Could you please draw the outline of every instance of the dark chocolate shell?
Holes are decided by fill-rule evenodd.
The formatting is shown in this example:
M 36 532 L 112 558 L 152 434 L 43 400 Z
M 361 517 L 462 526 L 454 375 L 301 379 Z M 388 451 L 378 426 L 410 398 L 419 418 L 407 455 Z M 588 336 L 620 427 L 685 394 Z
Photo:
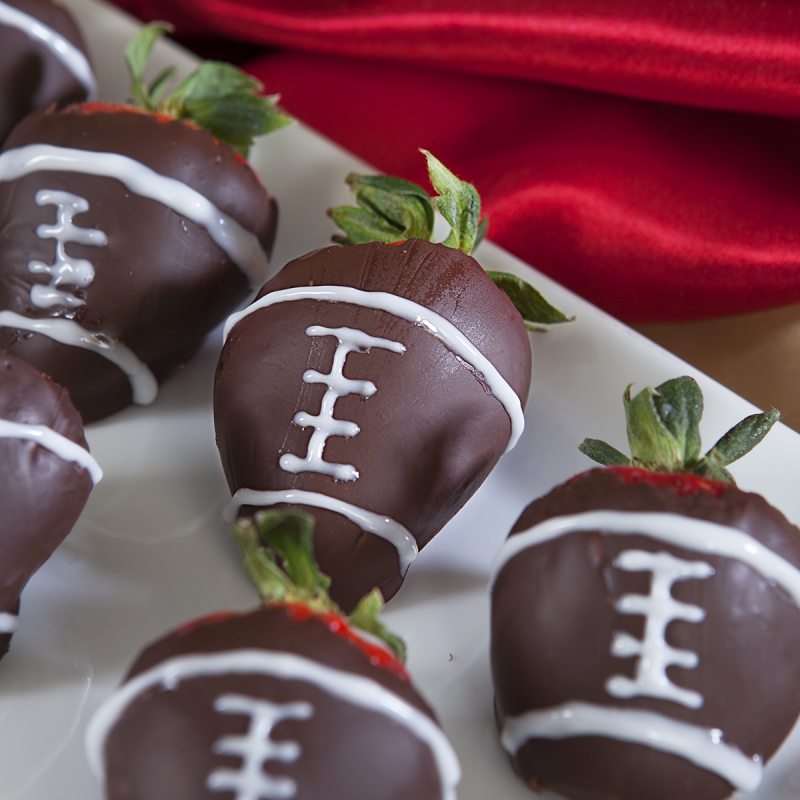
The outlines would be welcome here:
M 472 258 L 442 245 L 413 239 L 396 245 L 377 243 L 322 249 L 291 262 L 263 288 L 251 312 L 231 327 L 214 380 L 215 425 L 222 462 L 232 493 L 254 489 L 260 496 L 239 495 L 236 502 L 250 512 L 254 506 L 293 505 L 316 516 L 315 549 L 322 570 L 333 578 L 331 596 L 348 610 L 377 585 L 388 599 L 401 585 L 407 565 L 480 486 L 518 432 L 530 382 L 531 354 L 526 330 L 518 311 Z M 448 324 L 469 340 L 480 355 L 473 358 L 445 337 Z
M 48 0 L 6 0 L 0 8 L 0 87 L 0 142 L 4 141 L 16 124 L 32 111 L 55 104 L 63 105 L 82 101 L 95 94 L 95 81 L 81 34 L 73 18 L 66 9 Z
M 247 297 L 249 276 L 259 286 L 275 233 L 276 207 L 251 169 L 209 133 L 180 122 L 119 107 L 115 112 L 74 105 L 62 111 L 51 109 L 31 115 L 11 134 L 0 161 L 0 348 L 30 362 L 66 387 L 86 422 L 102 418 L 134 402 L 146 404 L 154 398 L 158 383 L 196 351 L 206 334 Z
M 624 468 L 589 471 L 532 503 L 521 515 L 498 559 L 492 591 L 491 656 L 500 735 L 518 773 L 534 788 L 552 788 L 568 797 L 604 800 L 721 800 L 737 790 L 752 791 L 761 781 L 762 769 L 787 737 L 800 713 L 800 531 L 758 495 L 712 481 L 699 491 L 691 479 L 656 486 Z
M 81 420 L 66 391 L 30 365 L 0 353 L 0 510 L 0 651 L 5 652 L 10 638 L 8 631 L 14 629 L 19 596 L 30 577 L 42 565 L 71 530 L 84 507 L 98 474 L 88 455 Z M 55 442 L 55 449 L 50 449 L 42 438 L 40 425 L 62 438 Z M 74 456 L 89 464 L 89 468 L 75 461 Z
M 390 671 L 371 665 L 369 658 L 316 617 L 297 619 L 288 607 L 275 607 L 206 622 L 173 633 L 147 648 L 136 660 L 125 681 L 92 721 L 87 738 L 90 761 L 102 760 L 107 800 L 215 800 L 224 791 L 234 792 L 249 784 L 252 797 L 290 797 L 294 800 L 401 800 L 443 800 L 451 797 L 458 770 L 455 757 L 430 710 L 409 682 Z M 397 715 L 388 711 L 392 706 L 403 712 Z

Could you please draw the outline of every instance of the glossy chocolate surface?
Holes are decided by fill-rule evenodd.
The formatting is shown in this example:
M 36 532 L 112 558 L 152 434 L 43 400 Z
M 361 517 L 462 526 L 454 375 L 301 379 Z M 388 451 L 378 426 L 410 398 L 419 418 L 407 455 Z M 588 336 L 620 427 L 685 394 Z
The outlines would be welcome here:
M 122 342 L 141 359 L 160 382 L 198 349 L 205 335 L 248 296 L 248 283 L 243 273 L 213 241 L 207 231 L 159 202 L 138 196 L 113 178 L 66 172 L 36 172 L 0 185 L 0 307 L 33 318 L 56 316 L 70 318 L 88 330 Z M 60 111 L 52 109 L 36 113 L 19 125 L 6 144 L 6 150 L 34 143 L 121 154 L 193 188 L 255 235 L 268 253 L 271 248 L 276 224 L 276 207 L 253 172 L 207 132 L 133 111 L 85 113 L 79 105 Z M 102 418 L 132 403 L 130 381 L 118 367 L 97 353 L 62 344 L 39 334 L 0 327 L 0 348 L 32 363 L 66 387 L 86 422 Z M 55 223 L 54 205 L 37 206 L 35 195 L 42 188 L 69 192 L 88 200 L 89 210 L 75 216 L 75 225 L 105 232 L 108 241 L 104 247 L 68 242 L 67 251 L 73 257 L 88 259 L 94 267 L 95 278 L 87 288 L 73 291 L 86 302 L 72 310 L 59 305 L 44 310 L 31 303 L 31 284 L 48 282 L 48 275 L 33 275 L 27 267 L 32 258 L 50 264 L 55 261 L 56 241 L 36 235 L 38 225 Z
M 721 729 L 724 740 L 749 755 L 770 759 L 800 715 L 800 610 L 784 592 L 743 562 L 680 548 L 644 535 L 609 535 L 599 531 L 573 532 L 522 551 L 499 572 L 492 596 L 492 662 L 498 720 L 573 700 L 620 708 L 648 710 L 707 729 Z M 552 788 L 572 798 L 678 800 L 709 800 L 728 797 L 734 789 L 722 778 L 677 756 L 611 739 L 585 736 L 557 741 L 530 739 L 512 760 L 516 769 L 534 788 Z M 529 505 L 511 531 L 513 535 L 551 517 L 598 509 L 665 512 L 708 520 L 742 530 L 794 565 L 800 568 L 800 531 L 761 497 L 732 487 L 715 494 L 703 491 L 680 495 L 671 487 L 627 483 L 623 477 L 601 469 L 586 472 Z M 615 673 L 633 678 L 637 659 L 611 656 L 610 646 L 616 631 L 641 639 L 644 635 L 644 616 L 618 614 L 614 604 L 623 594 L 649 594 L 651 573 L 620 570 L 614 561 L 623 550 L 666 552 L 684 560 L 708 562 L 715 574 L 706 580 L 683 580 L 671 586 L 674 599 L 704 608 L 707 617 L 699 624 L 676 620 L 668 624 L 667 644 L 699 655 L 697 668 L 667 667 L 667 677 L 681 687 L 701 693 L 703 706 L 695 710 L 665 699 L 638 696 L 622 700 L 609 695 L 604 682 Z
M 215 425 L 223 465 L 232 493 L 241 488 L 272 490 L 298 489 L 324 494 L 390 518 L 403 525 L 422 548 L 464 504 L 485 479 L 507 446 L 511 429 L 507 411 L 463 360 L 422 328 L 389 313 L 342 302 L 302 300 L 278 304 L 252 313 L 232 329 L 220 358 L 215 383 Z M 516 309 L 472 258 L 450 248 L 416 239 L 397 245 L 373 243 L 348 247 L 329 247 L 290 262 L 258 295 L 291 287 L 332 285 L 392 293 L 412 300 L 450 320 L 491 361 L 525 405 L 530 380 L 531 356 L 526 329 Z M 332 436 L 325 442 L 324 461 L 356 466 L 359 478 L 346 482 L 318 472 L 289 473 L 278 465 L 282 453 L 305 456 L 312 430 L 293 423 L 297 411 L 319 412 L 326 385 L 302 380 L 307 369 L 330 373 L 337 341 L 335 336 L 308 336 L 305 332 L 311 325 L 352 328 L 405 345 L 403 354 L 380 348 L 348 354 L 343 372 L 348 379 L 373 381 L 377 391 L 371 396 L 346 395 L 336 401 L 334 418 L 356 422 L 360 431 L 352 437 Z M 315 546 L 321 569 L 333 578 L 332 597 L 348 609 L 376 585 L 390 598 L 402 583 L 396 547 L 333 511 L 303 507 L 316 517 Z
M 288 740 L 299 744 L 299 756 L 295 761 L 267 760 L 262 771 L 274 777 L 288 777 L 297 782 L 293 800 L 391 800 L 439 800 L 442 791 L 430 748 L 403 727 L 376 713 L 350 704 L 306 681 L 253 674 L 227 674 L 181 680 L 173 689 L 151 689 L 133 700 L 106 739 L 106 788 L 108 800 L 213 800 L 225 795 L 209 790 L 206 781 L 212 772 L 223 768 L 240 770 L 243 762 L 239 757 L 214 753 L 214 745 L 224 737 L 247 734 L 249 720 L 245 715 L 214 712 L 214 702 L 222 695 L 236 694 L 281 704 L 303 701 L 311 703 L 314 713 L 306 720 L 287 719 L 276 723 L 269 736 L 276 742 Z M 389 671 L 371 665 L 366 656 L 315 618 L 297 620 L 287 608 L 276 607 L 202 623 L 183 632 L 176 631 L 147 648 L 133 665 L 126 680 L 167 659 L 188 654 L 229 652 L 244 649 L 293 653 L 334 668 L 374 680 L 433 719 L 433 715 L 410 684 Z
M 0 612 L 14 612 L 19 596 L 30 577 L 47 559 L 70 531 L 77 520 L 94 485 L 87 471 L 74 463 L 66 461 L 32 441 L 0 437 L 0 575 Z M 81 446 L 86 447 L 81 420 L 66 391 L 30 365 L 0 353 L 0 419 L 30 425 L 44 425 Z M 4 644 L 11 637 L 0 637 L 0 652 Z
M 15 125 L 33 110 L 56 104 L 63 105 L 84 100 L 87 92 L 73 74 L 51 50 L 19 28 L 0 24 L 0 142 L 4 141 Z M 65 9 L 49 0 L 4 0 L 6 4 L 38 20 L 47 27 L 60 34 L 85 54 L 83 39 L 72 17 Z

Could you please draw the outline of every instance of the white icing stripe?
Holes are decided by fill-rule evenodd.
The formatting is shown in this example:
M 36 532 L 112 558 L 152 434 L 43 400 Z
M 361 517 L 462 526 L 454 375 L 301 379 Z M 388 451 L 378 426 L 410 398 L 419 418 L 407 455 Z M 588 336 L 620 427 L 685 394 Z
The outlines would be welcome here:
M 279 466 L 285 471 L 296 474 L 307 471 L 330 475 L 337 481 L 351 481 L 359 479 L 359 472 L 353 465 L 329 462 L 323 458 L 328 438 L 332 436 L 353 437 L 361 431 L 355 422 L 334 417 L 337 400 L 354 393 L 366 399 L 377 392 L 376 384 L 367 380 L 352 380 L 345 377 L 343 371 L 347 357 L 351 352 L 368 353 L 374 348 L 385 349 L 398 354 L 404 353 L 406 349 L 402 343 L 371 336 L 360 330 L 344 327 L 333 329 L 318 325 L 311 325 L 304 331 L 309 337 L 332 336 L 338 340 L 330 372 L 324 374 L 312 369 L 307 370 L 303 375 L 303 382 L 310 384 L 320 384 L 327 387 L 317 415 L 303 409 L 294 415 L 293 422 L 300 427 L 312 427 L 312 432 L 304 458 L 288 452 L 279 458 Z
M 127 376 L 131 384 L 134 403 L 144 405 L 152 403 L 157 395 L 158 389 L 157 381 L 148 368 L 130 349 L 120 342 L 114 342 L 84 329 L 72 320 L 55 317 L 51 317 L 35 319 L 26 317 L 10 311 L 0 311 L 0 327 L 6 327 L 29 331 L 40 334 L 63 344 L 89 350 L 102 356 L 118 366 Z
M 387 717 L 394 725 L 401 725 L 430 747 L 440 776 L 443 800 L 456 800 L 455 787 L 460 779 L 460 769 L 456 755 L 443 732 L 433 720 L 398 696 L 371 679 L 333 668 L 291 653 L 244 649 L 210 654 L 197 654 L 171 658 L 136 676 L 118 688 L 97 711 L 87 727 L 85 743 L 89 765 L 96 777 L 102 781 L 104 776 L 103 753 L 106 738 L 128 706 L 151 688 L 161 686 L 165 690 L 175 690 L 181 681 L 202 677 L 249 674 L 267 675 L 284 680 L 307 682 L 343 701 Z
M 587 512 L 550 518 L 527 530 L 509 537 L 497 556 L 492 571 L 491 586 L 507 562 L 523 550 L 574 532 L 597 531 L 612 535 L 640 535 L 692 551 L 734 559 L 751 567 L 768 580 L 781 586 L 791 597 L 796 605 L 800 608 L 800 570 L 743 531 L 715 523 L 682 515 L 657 512 L 632 512 L 605 510 L 597 510 Z
M 263 506 L 270 506 L 282 503 L 303 505 L 331 510 L 344 516 L 364 530 L 379 536 L 394 545 L 398 552 L 401 574 L 405 575 L 410 564 L 418 554 L 418 547 L 412 534 L 402 525 L 386 516 L 377 514 L 320 493 L 298 490 L 261 491 L 243 488 L 237 491 L 223 513 L 225 521 L 231 523 L 237 519 L 239 509 L 244 505 Z
M 278 303 L 308 299 L 320 301 L 348 303 L 368 308 L 381 310 L 419 326 L 439 340 L 459 358 L 471 365 L 505 409 L 511 421 L 511 435 L 506 451 L 513 449 L 524 429 L 524 415 L 519 397 L 494 366 L 462 332 L 442 316 L 409 299 L 385 292 L 368 292 L 344 285 L 295 287 L 276 291 L 265 295 L 243 310 L 230 316 L 224 327 L 225 340 L 236 324 L 251 313 Z
M 530 739 L 537 738 L 557 740 L 582 736 L 599 736 L 638 744 L 679 756 L 702 768 L 719 775 L 740 791 L 753 791 L 761 782 L 763 767 L 760 759 L 752 759 L 736 748 L 721 741 L 718 732 L 674 720 L 652 712 L 608 707 L 579 702 L 571 702 L 560 706 L 528 712 L 506 720 L 501 736 L 503 747 L 512 755 Z
M 19 621 L 16 615 L 6 612 L 0 612 L 0 635 L 5 635 L 14 633 L 19 628 Z
M 679 687 L 669 677 L 666 670 L 675 664 L 686 669 L 694 669 L 700 661 L 696 652 L 671 647 L 666 640 L 666 629 L 675 619 L 698 624 L 706 617 L 704 608 L 674 600 L 671 587 L 678 581 L 707 579 L 715 572 L 710 565 L 701 561 L 685 561 L 665 552 L 654 553 L 640 550 L 624 550 L 613 562 L 616 568 L 627 571 L 652 573 L 649 595 L 629 593 L 618 598 L 614 605 L 619 614 L 642 615 L 645 619 L 644 637 L 640 640 L 626 632 L 614 631 L 611 649 L 612 656 L 623 658 L 637 656 L 635 680 L 623 675 L 613 675 L 605 683 L 606 691 L 612 696 L 625 699 L 638 696 L 654 697 L 682 704 L 690 708 L 701 708 L 705 700 L 700 693 Z
M 234 800 L 285 800 L 295 796 L 297 787 L 294 780 L 286 776 L 271 774 L 274 766 L 271 762 L 290 763 L 295 762 L 303 755 L 299 744 L 291 739 L 273 740 L 271 734 L 275 725 L 285 720 L 306 720 L 313 716 L 314 710 L 312 705 L 306 702 L 276 704 L 266 700 L 228 693 L 217 698 L 213 708 L 219 713 L 247 716 L 250 720 L 246 735 L 227 735 L 216 741 L 212 747 L 212 752 L 219 755 L 232 756 L 242 761 L 238 768 L 222 768 L 214 770 L 207 778 L 206 787 L 213 792 L 234 792 Z
M 73 222 L 74 216 L 84 213 L 90 208 L 85 198 L 63 191 L 40 189 L 34 197 L 38 206 L 56 205 L 56 224 L 40 224 L 35 231 L 40 239 L 54 239 L 56 243 L 56 259 L 52 264 L 33 259 L 28 262 L 28 272 L 50 276 L 49 284 L 34 284 L 30 291 L 31 302 L 42 309 L 58 305 L 74 308 L 85 304 L 85 300 L 68 291 L 64 291 L 59 288 L 63 284 L 84 288 L 91 284 L 95 275 L 94 265 L 88 260 L 67 254 L 66 245 L 74 242 L 86 246 L 102 247 L 108 243 L 104 231 L 80 227 Z
M 98 483 L 103 475 L 102 470 L 96 461 L 86 449 L 62 435 L 43 425 L 29 425 L 0 419 L 0 438 L 12 438 L 32 441 L 53 453 L 64 461 L 73 462 L 88 471 L 94 484 Z
M 0 2 L 0 23 L 21 30 L 30 38 L 39 42 L 49 49 L 52 53 L 73 75 L 78 82 L 85 88 L 88 100 L 95 99 L 97 92 L 97 88 L 94 74 L 87 58 L 83 52 L 58 32 L 44 24 L 39 20 L 4 2 Z
M 242 227 L 238 222 L 220 210 L 204 196 L 181 181 L 159 174 L 138 161 L 120 154 L 67 148 L 43 144 L 33 144 L 7 151 L 0 155 L 0 181 L 10 181 L 30 173 L 44 171 L 74 172 L 117 179 L 137 195 L 160 203 L 205 229 L 217 246 L 231 258 L 247 277 L 253 287 L 259 287 L 266 279 L 268 268 L 267 257 L 256 236 Z

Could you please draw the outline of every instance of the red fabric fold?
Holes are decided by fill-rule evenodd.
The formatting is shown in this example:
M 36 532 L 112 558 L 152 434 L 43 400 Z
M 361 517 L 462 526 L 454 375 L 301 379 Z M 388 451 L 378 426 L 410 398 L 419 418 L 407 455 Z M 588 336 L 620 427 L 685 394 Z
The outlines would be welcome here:
M 641 2 L 570 0 L 432 0 L 293 3 L 273 0 L 126 0 L 122 4 L 146 18 L 170 18 L 186 36 L 219 33 L 252 41 L 347 54 L 343 57 L 297 51 L 270 53 L 246 65 L 272 91 L 280 91 L 289 111 L 382 170 L 425 183 L 424 163 L 416 148 L 425 146 L 480 190 L 490 219 L 489 237 L 623 320 L 634 322 L 685 320 L 756 310 L 800 301 L 800 122 L 790 117 L 800 112 L 800 7 L 786 2 L 720 2 L 715 5 Z M 549 84 L 531 78 L 607 90 L 615 95 Z M 717 110 L 722 108 L 770 112 L 773 116 Z
M 383 171 L 428 185 L 420 145 L 432 151 L 460 175 L 476 184 L 490 219 L 489 237 L 616 316 L 631 322 L 683 320 L 742 312 L 800 301 L 800 152 L 800 121 L 650 103 L 532 82 L 458 75 L 329 57 L 279 52 L 248 65 L 269 87 L 280 88 L 288 109 Z
M 395 60 L 487 74 L 540 80 L 652 99 L 726 109 L 800 115 L 800 7 L 795 0 L 721 0 L 712 4 L 640 0 L 427 0 L 120 0 L 119 4 L 146 20 L 164 16 L 179 23 L 183 35 L 211 32 L 247 41 L 333 54 Z

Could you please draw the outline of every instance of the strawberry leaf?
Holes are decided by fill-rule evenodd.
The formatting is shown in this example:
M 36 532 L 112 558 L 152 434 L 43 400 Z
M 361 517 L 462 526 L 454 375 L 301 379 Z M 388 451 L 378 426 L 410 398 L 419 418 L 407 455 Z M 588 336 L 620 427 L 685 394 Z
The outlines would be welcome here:
M 356 608 L 348 619 L 354 626 L 383 640 L 393 651 L 400 662 L 405 664 L 406 656 L 405 644 L 401 638 L 391 633 L 379 619 L 379 615 L 384 605 L 384 600 L 379 590 L 376 587 L 373 591 L 363 597 Z
M 267 97 L 258 94 L 263 88 L 261 83 L 232 65 L 214 61 L 205 61 L 185 79 L 160 105 L 160 110 L 178 118 L 185 119 L 211 132 L 216 138 L 229 144 L 245 157 L 254 138 L 290 124 L 292 120 L 276 107 L 279 97 L 275 95 Z
M 331 580 L 319 570 L 313 552 L 313 517 L 300 511 L 285 509 L 271 509 L 257 512 L 253 519 L 241 519 L 235 524 L 233 532 L 242 553 L 245 571 L 256 587 L 265 604 L 301 602 L 318 611 L 330 611 L 340 613 L 338 607 L 326 594 Z
M 631 461 L 629 458 L 612 446 L 600 440 L 587 438 L 578 447 L 579 451 L 593 460 L 605 466 L 631 466 Z
M 346 245 L 377 241 L 391 243 L 414 237 L 430 240 L 434 218 L 434 209 L 430 198 L 422 188 L 411 182 L 394 177 L 361 175 L 350 173 L 345 180 L 353 192 L 358 206 L 341 206 L 330 209 L 328 213 L 346 235 L 334 237 L 334 241 Z
M 487 271 L 488 275 L 499 288 L 506 293 L 521 315 L 527 328 L 531 330 L 544 330 L 549 325 L 572 321 L 575 317 L 569 317 L 549 303 L 539 291 L 522 279 L 509 273 Z
M 262 96 L 263 86 L 259 81 L 230 64 L 213 61 L 204 62 L 167 96 L 163 97 L 167 84 L 175 72 L 171 68 L 161 72 L 148 88 L 144 81 L 144 71 L 154 45 L 159 37 L 174 30 L 167 23 L 157 22 L 146 26 L 129 42 L 125 50 L 125 56 L 131 76 L 131 92 L 134 102 L 142 109 L 185 120 L 209 131 L 218 139 L 228 144 L 245 157 L 255 138 L 290 124 L 293 120 L 277 107 L 279 96 Z
M 245 572 L 256 587 L 265 605 L 300 603 L 317 613 L 332 613 L 344 617 L 340 607 L 329 597 L 330 578 L 320 571 L 313 552 L 314 517 L 306 513 L 290 509 L 270 509 L 257 512 L 254 518 L 242 518 L 234 525 L 233 534 L 241 550 Z M 381 639 L 396 655 L 401 662 L 405 662 L 405 646 L 401 639 L 390 632 L 378 618 L 384 603 L 380 592 L 377 588 L 362 598 L 348 620 L 354 626 Z
M 148 90 L 151 103 L 156 104 L 158 103 L 169 82 L 174 75 L 176 71 L 174 67 L 169 67 L 157 76 L 151 84 Z
M 628 438 L 633 463 L 648 469 L 659 469 L 666 472 L 680 472 L 683 467 L 683 448 L 672 432 L 665 424 L 654 401 L 657 391 L 650 386 L 631 399 L 629 384 L 624 395 L 624 402 L 626 411 Z
M 451 226 L 451 231 L 444 244 L 470 255 L 477 243 L 480 221 L 481 202 L 478 192 L 472 184 L 460 180 L 434 156 L 427 150 L 421 149 L 427 160 L 429 176 L 432 184 L 439 196 L 433 198 L 433 204 Z
M 245 518 L 239 520 L 234 527 L 233 533 L 242 554 L 244 570 L 248 577 L 255 585 L 265 603 L 287 602 L 292 593 L 293 587 L 287 574 L 278 566 L 273 553 L 262 547 L 258 530 L 253 519 Z
M 665 473 L 691 472 L 706 478 L 735 484 L 734 477 L 724 468 L 747 453 L 764 438 L 781 415 L 775 410 L 749 416 L 729 430 L 703 458 L 699 457 L 701 446 L 699 424 L 703 409 L 702 392 L 694 379 L 686 376 L 665 382 L 656 388 L 648 387 L 631 399 L 630 386 L 626 387 L 623 397 L 626 413 L 628 438 L 632 456 L 630 461 L 621 453 L 600 440 L 585 439 L 578 449 L 592 459 L 608 466 L 623 466 L 630 463 L 653 471 Z
M 204 61 L 193 72 L 189 74 L 170 96 L 170 102 L 177 104 L 182 104 L 188 99 L 216 99 L 241 92 L 250 92 L 257 91 L 261 86 L 259 81 L 230 64 L 216 61 Z
M 144 82 L 144 71 L 155 43 L 163 34 L 173 32 L 173 26 L 165 22 L 153 22 L 141 28 L 138 32 L 127 44 L 124 51 L 124 55 L 131 77 L 130 91 L 136 105 L 145 110 L 151 111 L 155 108 Z
M 255 521 L 262 543 L 272 549 L 280 558 L 289 577 L 298 590 L 313 596 L 326 591 L 330 585 L 330 579 L 319 570 L 313 551 L 313 535 L 314 521 L 312 516 L 302 512 L 290 510 L 273 509 L 256 513 Z
M 680 452 L 680 462 L 686 468 L 690 468 L 699 459 L 701 444 L 699 425 L 703 410 L 703 397 L 698 385 L 692 378 L 684 376 L 661 384 L 652 396 L 654 406 L 659 417 L 676 441 Z
M 715 468 L 710 464 L 704 464 L 702 471 L 692 470 L 697 474 L 701 474 L 706 480 L 715 480 L 731 484 L 731 485 L 735 486 L 736 482 L 732 474 L 726 469 L 719 467 Z
M 432 198 L 418 185 L 396 177 L 348 174 L 346 182 L 355 195 L 357 206 L 340 206 L 329 209 L 327 213 L 344 233 L 332 236 L 334 242 L 346 246 L 376 241 L 391 243 L 417 238 L 432 241 L 435 207 L 451 225 L 451 232 L 442 244 L 470 253 L 485 236 L 488 225 L 487 217 L 480 218 L 480 199 L 474 186 L 459 180 L 437 159 L 427 151 L 421 150 L 427 158 L 431 182 L 440 195 Z M 544 330 L 546 326 L 572 320 L 545 300 L 539 292 L 525 281 L 508 273 L 488 272 L 497 286 L 509 296 L 530 330 Z
M 488 229 L 489 220 L 487 215 L 483 215 L 479 223 L 474 245 L 473 248 L 473 253 L 484 239 L 487 233 Z
M 268 99 L 250 94 L 233 95 L 216 99 L 202 98 L 188 98 L 182 105 L 181 118 L 189 120 L 212 133 L 218 140 L 226 142 L 245 158 L 255 138 L 289 124 L 291 120 L 279 112 L 265 113 L 264 101 Z
M 705 456 L 706 461 L 715 467 L 725 467 L 742 457 L 760 443 L 780 417 L 780 412 L 774 410 L 752 415 L 747 417 L 724 434 Z
M 336 235 L 332 237 L 334 242 L 346 246 L 376 241 L 391 243 L 401 240 L 397 227 L 384 219 L 363 208 L 348 206 L 342 206 L 329 210 L 329 215 L 339 227 L 346 232 L 346 236 Z
M 371 241 L 381 241 L 392 243 L 414 237 L 432 241 L 434 221 L 434 209 L 438 209 L 451 225 L 451 231 L 443 244 L 469 254 L 486 233 L 488 221 L 480 219 L 480 199 L 473 185 L 461 181 L 428 151 L 422 150 L 427 159 L 431 182 L 441 196 L 432 198 L 417 184 L 391 176 L 348 175 L 346 181 L 354 193 L 359 207 L 343 206 L 330 209 L 328 213 L 346 235 L 335 235 L 333 240 L 346 246 Z

